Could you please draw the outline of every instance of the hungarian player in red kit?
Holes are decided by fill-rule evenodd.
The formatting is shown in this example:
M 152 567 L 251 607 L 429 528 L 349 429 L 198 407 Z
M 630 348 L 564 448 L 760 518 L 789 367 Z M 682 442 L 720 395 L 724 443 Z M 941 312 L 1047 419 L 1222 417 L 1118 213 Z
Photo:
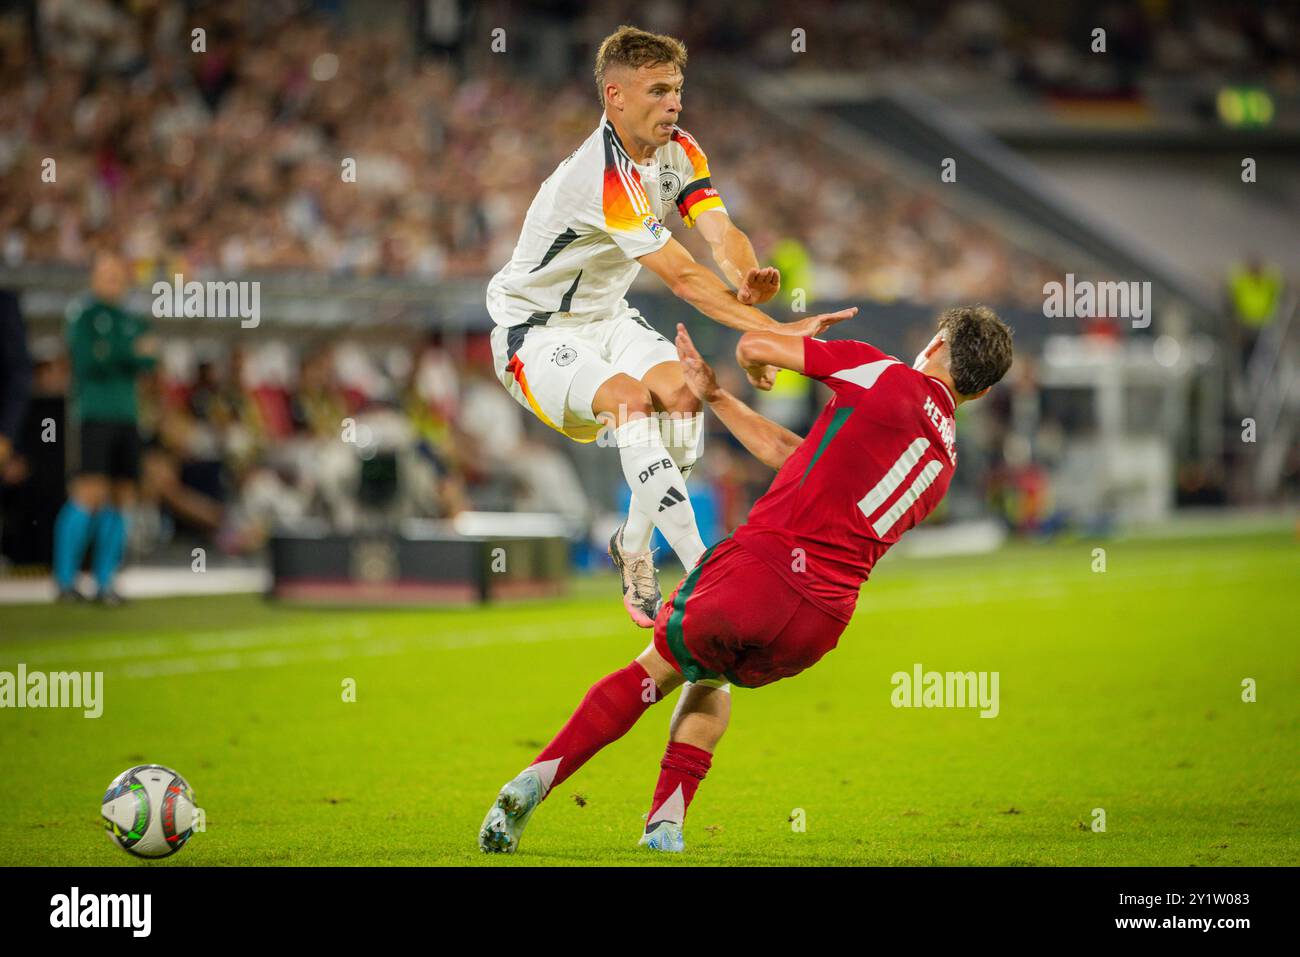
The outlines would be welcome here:
M 938 330 L 911 367 L 864 342 L 798 338 L 763 332 L 746 332 L 737 348 L 737 359 L 757 388 L 770 388 L 776 369 L 787 369 L 824 382 L 835 393 L 805 439 L 764 418 L 721 388 L 680 324 L 676 342 L 687 383 L 753 455 L 780 471 L 734 534 L 708 549 L 658 612 L 652 643 L 634 662 L 593 684 L 574 715 L 531 765 L 501 789 L 480 831 L 478 844 L 483 851 L 514 852 L 525 824 L 549 791 L 604 747 L 628 731 L 649 706 L 688 680 L 717 691 L 692 697 L 687 709 L 679 703 L 641 843 L 656 850 L 682 851 L 684 816 L 730 718 L 728 683 L 753 688 L 800 673 L 835 647 L 875 562 L 908 530 L 923 520 L 944 497 L 957 463 L 954 416 L 957 405 L 984 395 L 1006 372 L 1012 361 L 1011 331 L 990 309 L 979 306 L 950 309 L 939 317 Z

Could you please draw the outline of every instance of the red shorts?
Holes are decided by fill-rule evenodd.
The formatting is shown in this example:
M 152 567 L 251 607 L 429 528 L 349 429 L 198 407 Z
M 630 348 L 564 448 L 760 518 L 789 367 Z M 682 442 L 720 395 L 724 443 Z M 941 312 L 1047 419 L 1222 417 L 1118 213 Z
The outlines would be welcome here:
M 800 673 L 835 648 L 846 624 L 808 600 L 759 558 L 729 538 L 709 549 L 660 609 L 654 628 L 655 649 L 689 681 L 723 678 L 740 687 L 757 687 Z

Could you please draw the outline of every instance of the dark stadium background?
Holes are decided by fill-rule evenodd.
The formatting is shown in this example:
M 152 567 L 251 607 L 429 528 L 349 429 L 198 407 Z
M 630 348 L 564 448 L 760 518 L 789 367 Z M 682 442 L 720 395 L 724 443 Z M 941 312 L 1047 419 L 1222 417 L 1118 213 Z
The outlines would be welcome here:
M 558 512 L 575 541 L 602 542 L 619 508 L 621 480 L 614 458 L 568 444 L 513 404 L 490 376 L 483 283 L 507 259 L 532 191 L 599 117 L 589 66 L 600 36 L 625 19 L 681 35 L 691 53 L 683 122 L 703 143 L 731 214 L 813 311 L 856 303 L 863 313 L 845 330 L 907 359 L 926 338 L 932 316 L 951 303 L 988 302 L 1013 322 L 1020 356 L 1007 384 L 961 419 L 963 465 L 941 520 L 992 518 L 1023 535 L 1169 520 L 1181 505 L 1250 506 L 1293 500 L 1297 481 L 1293 318 L 1300 241 L 1296 34 L 1293 4 L 808 4 L 779 16 L 757 4 L 594 4 L 9 3 L 3 17 L 1 285 L 18 293 L 34 370 L 34 397 L 5 481 L 5 555 L 29 573 L 45 561 L 61 470 L 75 463 L 33 442 L 33 425 L 59 409 L 69 383 L 60 325 L 66 303 L 85 288 L 89 258 L 102 246 L 128 256 L 137 284 L 133 305 L 147 312 L 151 282 L 172 277 L 261 280 L 263 321 L 253 330 L 227 319 L 161 320 L 166 360 L 143 385 L 146 501 L 132 541 L 133 560 L 166 564 L 198 542 L 220 555 L 255 559 L 274 525 L 308 517 L 358 523 L 356 461 L 316 467 L 346 414 L 390 420 L 395 444 L 419 450 L 420 489 L 400 488 L 399 514 L 444 518 L 464 509 Z M 1075 278 L 1153 282 L 1152 325 L 1043 317 L 1043 282 Z M 692 489 L 717 533 L 735 525 L 767 479 L 720 432 Z M 726 357 L 733 336 L 674 299 L 644 275 L 632 300 L 662 330 L 687 320 L 708 353 Z M 1233 295 L 1245 262 L 1278 277 L 1267 319 L 1237 316 Z M 759 405 L 795 427 L 806 426 L 820 401 L 815 389 L 793 388 Z M 1107 393 L 1090 355 L 1126 370 Z M 1258 183 L 1242 184 L 1239 164 L 1249 154 L 1259 165 Z M 1241 442 L 1242 418 L 1261 418 L 1257 443 Z M 192 29 L 206 29 L 206 55 L 188 54 Z M 1090 52 L 1094 26 L 1107 28 L 1108 53 Z M 57 183 L 40 182 L 42 158 L 57 159 Z M 356 159 L 357 183 L 341 181 L 340 163 Z M 956 159 L 956 183 L 940 181 L 944 158 Z M 597 564 L 597 549 L 574 548 L 581 565 Z M 705 259 L 689 230 L 675 229 Z

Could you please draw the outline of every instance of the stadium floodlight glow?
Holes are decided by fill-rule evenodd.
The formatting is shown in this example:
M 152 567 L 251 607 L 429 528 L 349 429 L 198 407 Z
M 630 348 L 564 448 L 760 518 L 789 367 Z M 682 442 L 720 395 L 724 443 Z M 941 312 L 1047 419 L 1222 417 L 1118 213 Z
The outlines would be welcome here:
M 1153 357 L 1156 363 L 1167 368 L 1171 368 L 1177 365 L 1181 356 L 1181 347 L 1177 340 L 1167 335 L 1162 335 L 1156 339 L 1153 345 Z
M 1217 94 L 1216 103 L 1219 117 L 1225 125 L 1235 127 L 1249 126 L 1260 127 L 1270 125 L 1275 115 L 1275 109 L 1272 97 L 1266 90 L 1259 88 L 1237 87 L 1225 87 Z

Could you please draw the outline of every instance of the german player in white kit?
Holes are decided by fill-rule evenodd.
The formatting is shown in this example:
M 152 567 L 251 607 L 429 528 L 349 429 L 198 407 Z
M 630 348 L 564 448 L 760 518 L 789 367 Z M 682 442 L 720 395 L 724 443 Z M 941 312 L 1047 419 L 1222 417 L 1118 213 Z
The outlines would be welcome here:
M 609 552 L 622 576 L 624 604 L 635 624 L 651 629 L 662 599 L 649 545 L 656 526 L 689 571 L 705 551 L 684 482 L 701 455 L 702 406 L 686 385 L 674 345 L 658 333 L 623 297 L 643 264 L 677 295 L 708 317 L 733 328 L 807 336 L 855 314 L 855 309 L 779 324 L 754 307 L 773 298 L 781 281 L 775 268 L 759 268 L 750 241 L 730 220 L 699 143 L 676 124 L 681 110 L 685 48 L 678 40 L 625 26 L 602 41 L 594 69 L 604 115 L 598 127 L 543 183 L 530 207 L 511 260 L 489 282 L 486 305 L 496 325 L 491 339 L 497 376 L 514 397 L 548 425 L 579 442 L 593 442 L 602 428 L 610 427 L 632 495 L 628 518 L 612 538 Z M 692 257 L 664 224 L 675 206 L 684 226 L 698 229 L 732 288 Z M 771 388 L 772 369 L 752 379 L 759 388 Z

